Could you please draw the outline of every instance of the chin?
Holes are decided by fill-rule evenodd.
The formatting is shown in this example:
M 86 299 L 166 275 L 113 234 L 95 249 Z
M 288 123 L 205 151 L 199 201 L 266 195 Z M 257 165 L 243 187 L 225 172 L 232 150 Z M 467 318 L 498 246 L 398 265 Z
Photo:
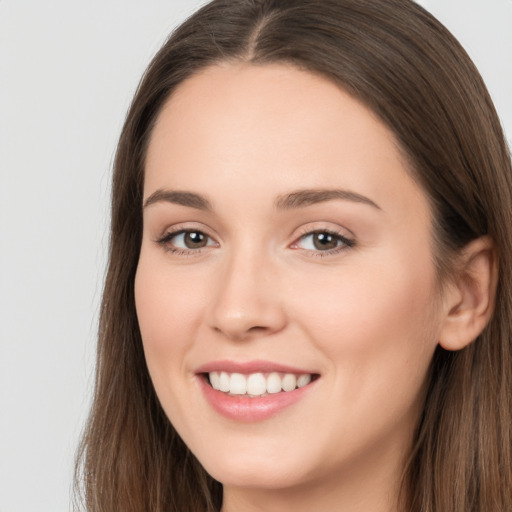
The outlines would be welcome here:
M 250 488 L 279 489 L 292 487 L 308 480 L 306 468 L 318 465 L 309 459 L 308 455 L 299 449 L 300 444 L 293 447 L 282 440 L 268 440 L 264 443 L 258 441 L 256 436 L 251 439 L 250 435 L 244 444 L 236 441 L 236 437 L 229 445 L 225 443 L 215 443 L 205 449 L 194 450 L 194 454 L 205 469 L 212 477 L 226 486 Z M 247 446 L 247 440 L 252 445 Z
M 204 466 L 206 470 L 212 477 L 226 486 L 232 487 L 255 488 L 273 490 L 292 487 L 301 483 L 304 479 L 304 475 L 299 475 L 297 471 L 297 464 L 293 469 L 285 464 L 276 465 L 273 460 L 260 463 L 254 463 L 254 461 L 243 457 L 238 457 L 236 461 L 229 460 L 221 461 L 217 461 L 213 464 Z

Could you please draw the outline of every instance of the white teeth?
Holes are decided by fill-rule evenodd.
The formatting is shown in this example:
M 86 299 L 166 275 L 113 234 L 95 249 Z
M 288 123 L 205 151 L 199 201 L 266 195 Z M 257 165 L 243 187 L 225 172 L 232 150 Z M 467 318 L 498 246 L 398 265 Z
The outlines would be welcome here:
M 229 392 L 230 388 L 230 379 L 229 375 L 225 372 L 221 372 L 220 374 L 219 383 L 219 390 L 225 392 Z
M 297 375 L 289 373 L 283 374 L 284 373 L 273 372 L 267 375 L 259 372 L 247 375 L 239 373 L 231 373 L 214 371 L 209 373 L 209 380 L 212 387 L 217 390 L 234 395 L 247 395 L 252 397 L 278 393 L 282 391 L 287 392 L 303 387 L 310 383 L 312 379 L 311 374 L 305 374 Z
M 237 373 L 232 373 L 230 379 L 229 391 L 233 394 L 240 395 L 246 394 L 247 390 L 247 380 L 245 376 L 241 374 Z
M 285 391 L 291 391 L 296 388 L 297 380 L 294 374 L 286 374 L 283 379 L 282 382 L 282 389 Z
M 220 390 L 220 376 L 219 372 L 210 372 L 209 376 L 210 382 L 213 388 L 218 390 L 219 388 Z
M 311 382 L 311 375 L 309 374 L 303 374 L 305 375 L 300 375 L 297 379 L 297 387 L 300 388 L 305 386 Z
M 282 388 L 281 383 L 281 378 L 279 374 L 274 372 L 270 374 L 267 378 L 267 392 L 270 394 L 278 393 L 281 392 Z
M 262 373 L 257 373 L 249 375 L 247 379 L 247 393 L 251 395 L 260 395 L 264 394 L 267 390 L 267 383 L 265 378 Z

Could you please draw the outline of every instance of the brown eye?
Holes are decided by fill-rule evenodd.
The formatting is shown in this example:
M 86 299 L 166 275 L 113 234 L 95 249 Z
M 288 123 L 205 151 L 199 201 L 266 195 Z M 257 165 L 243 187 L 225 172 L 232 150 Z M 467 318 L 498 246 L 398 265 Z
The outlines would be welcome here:
M 335 249 L 338 245 L 340 241 L 338 236 L 325 232 L 319 233 L 312 233 L 312 240 L 314 247 L 318 250 L 326 250 Z
M 215 241 L 209 236 L 202 231 L 194 230 L 180 230 L 180 231 L 168 233 L 164 237 L 157 241 L 161 245 L 171 252 L 184 251 L 197 251 L 205 247 L 216 246 Z
M 316 252 L 332 253 L 351 247 L 355 246 L 355 241 L 347 238 L 340 234 L 328 231 L 313 231 L 302 236 L 294 245 L 294 247 Z
M 208 237 L 204 233 L 197 231 L 190 231 L 184 233 L 184 237 L 183 241 L 185 246 L 189 249 L 196 249 L 204 247 L 208 244 Z

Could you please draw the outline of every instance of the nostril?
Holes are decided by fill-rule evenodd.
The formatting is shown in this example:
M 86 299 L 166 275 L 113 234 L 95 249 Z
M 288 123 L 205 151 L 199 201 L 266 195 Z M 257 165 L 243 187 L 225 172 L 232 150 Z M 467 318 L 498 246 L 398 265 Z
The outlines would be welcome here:
M 259 326 L 254 326 L 249 329 L 248 332 L 254 331 L 258 332 L 259 331 L 264 331 L 268 329 L 267 327 Z
M 274 331 L 269 325 L 269 327 L 258 325 L 248 327 L 245 325 L 240 324 L 238 325 L 230 324 L 232 325 L 214 326 L 213 328 L 215 332 L 221 334 L 230 340 L 243 341 L 249 338 L 256 336 L 269 334 Z

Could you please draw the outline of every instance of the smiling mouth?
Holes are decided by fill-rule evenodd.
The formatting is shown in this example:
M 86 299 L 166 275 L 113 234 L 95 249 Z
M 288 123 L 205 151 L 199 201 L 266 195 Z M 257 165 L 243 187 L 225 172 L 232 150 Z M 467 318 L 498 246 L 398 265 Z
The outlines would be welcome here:
M 229 396 L 235 396 L 255 398 L 259 398 L 283 393 L 287 393 L 306 386 L 321 376 L 318 374 L 302 373 L 300 374 L 277 372 L 262 373 L 260 372 L 245 374 L 235 372 L 217 371 L 212 371 L 201 374 L 207 383 L 214 389 L 222 392 Z

